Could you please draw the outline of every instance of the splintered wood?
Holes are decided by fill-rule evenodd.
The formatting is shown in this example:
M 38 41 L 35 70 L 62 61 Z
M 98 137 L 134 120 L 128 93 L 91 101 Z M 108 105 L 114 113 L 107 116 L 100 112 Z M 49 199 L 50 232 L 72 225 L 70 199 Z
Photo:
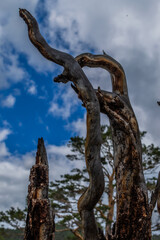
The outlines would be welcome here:
M 38 140 L 38 144 L 37 148 L 36 161 L 35 165 L 32 166 L 29 179 L 30 183 L 28 187 L 28 212 L 26 222 L 26 224 L 24 240 L 53 240 L 54 238 L 54 220 L 51 212 L 50 205 L 48 197 L 49 173 L 49 170 L 47 157 L 46 150 L 44 144 L 43 138 L 39 139 Z

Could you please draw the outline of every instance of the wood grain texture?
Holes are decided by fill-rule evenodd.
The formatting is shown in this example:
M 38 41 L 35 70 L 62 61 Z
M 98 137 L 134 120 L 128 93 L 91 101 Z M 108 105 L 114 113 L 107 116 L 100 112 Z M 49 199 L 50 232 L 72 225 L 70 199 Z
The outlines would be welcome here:
M 36 161 L 35 165 L 32 166 L 29 179 L 30 183 L 28 187 L 28 209 L 26 223 L 25 233 L 24 240 L 54 240 L 54 231 L 55 233 L 54 224 L 54 220 L 52 216 L 51 209 L 48 197 L 49 174 L 47 156 L 45 148 L 43 139 L 41 138 L 42 139 L 38 139 L 38 144 L 37 148 Z

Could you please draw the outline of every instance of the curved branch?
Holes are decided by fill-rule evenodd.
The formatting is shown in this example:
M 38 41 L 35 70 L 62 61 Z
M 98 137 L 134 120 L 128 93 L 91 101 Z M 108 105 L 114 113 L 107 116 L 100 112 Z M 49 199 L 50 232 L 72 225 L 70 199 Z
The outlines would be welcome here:
M 54 62 L 60 65 L 65 67 L 67 70 L 67 64 L 69 60 L 70 62 L 72 58 L 74 63 L 75 62 L 73 57 L 72 56 L 68 54 L 57 50 L 50 47 L 40 33 L 38 24 L 36 20 L 30 13 L 30 12 L 25 9 L 19 9 L 19 13 L 21 18 L 24 20 L 28 27 L 28 33 L 30 40 L 33 44 L 40 52 L 43 56 L 49 60 Z
M 81 67 L 87 66 L 93 68 L 97 68 L 99 67 L 104 69 L 108 71 L 111 75 L 113 92 L 123 95 L 128 96 L 128 91 L 127 86 L 125 73 L 121 65 L 114 59 L 105 53 L 102 55 L 95 55 L 88 53 L 85 53 L 81 54 L 75 58 L 77 60 Z
M 88 239 L 98 240 L 98 231 L 95 220 L 93 210 L 94 207 L 99 200 L 104 190 L 104 178 L 100 158 L 101 135 L 100 124 L 100 109 L 98 100 L 95 92 L 91 84 L 84 73 L 82 69 L 76 60 L 71 55 L 62 52 L 50 47 L 46 42 L 42 36 L 39 31 L 38 24 L 36 20 L 28 11 L 24 9 L 20 9 L 20 15 L 24 20 L 28 27 L 29 38 L 34 45 L 40 52 L 43 56 L 49 60 L 54 62 L 64 67 L 64 72 L 63 76 L 73 82 L 78 91 L 80 95 L 84 105 L 87 111 L 87 133 L 85 149 L 85 156 L 87 168 L 89 174 L 90 182 L 89 186 L 86 191 L 81 197 L 78 204 L 78 208 L 82 219 L 82 223 L 84 230 L 84 239 L 90 240 Z M 57 81 L 60 81 L 60 77 L 58 77 Z M 64 82 L 64 79 L 61 80 Z
M 83 240 L 83 239 L 82 235 L 78 232 L 79 228 L 78 226 L 76 229 L 70 229 L 71 232 L 79 239 Z

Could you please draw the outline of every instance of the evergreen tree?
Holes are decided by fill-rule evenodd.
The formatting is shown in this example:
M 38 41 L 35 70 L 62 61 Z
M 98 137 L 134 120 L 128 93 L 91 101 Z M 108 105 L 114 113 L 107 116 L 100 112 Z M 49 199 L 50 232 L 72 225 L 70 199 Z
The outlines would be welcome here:
M 71 138 L 67 146 L 71 149 L 72 153 L 66 157 L 71 161 L 82 161 L 82 169 L 72 169 L 70 173 L 62 175 L 60 179 L 50 183 L 50 188 L 49 193 L 53 208 L 54 208 L 57 218 L 56 218 L 58 223 L 63 225 L 65 230 L 69 230 L 75 234 L 79 239 L 83 239 L 82 234 L 80 217 L 77 208 L 77 203 L 80 195 L 85 191 L 86 187 L 86 182 L 90 182 L 89 181 L 86 169 L 83 164 L 85 160 L 84 152 L 85 148 L 85 138 L 77 136 Z M 114 178 L 115 176 L 113 160 L 113 147 L 111 130 L 109 126 L 101 126 L 102 135 L 103 143 L 101 147 L 101 160 L 105 177 L 105 189 L 104 193 L 102 197 L 96 206 L 95 210 L 95 214 L 97 221 L 101 227 L 105 227 L 106 235 L 110 230 L 113 223 L 114 213 L 114 207 L 116 202 L 115 189 L 115 182 Z M 147 183 L 148 190 L 151 194 L 152 190 L 155 189 L 155 185 L 157 180 L 152 174 L 159 165 L 160 161 L 160 148 L 154 146 L 154 144 L 147 145 L 143 143 L 142 145 L 143 159 L 143 165 Z M 157 226 L 152 226 L 153 230 L 158 230 L 159 223 Z M 142 141 L 146 133 L 146 132 L 142 132 L 141 135 Z

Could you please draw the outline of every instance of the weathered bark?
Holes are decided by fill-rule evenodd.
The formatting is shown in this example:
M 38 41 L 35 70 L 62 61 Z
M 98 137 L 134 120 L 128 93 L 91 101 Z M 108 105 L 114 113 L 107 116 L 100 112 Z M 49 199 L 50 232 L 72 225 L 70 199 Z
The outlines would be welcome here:
M 38 139 L 38 144 L 36 158 L 36 162 L 31 169 L 30 174 L 30 183 L 28 187 L 28 211 L 27 215 L 25 233 L 24 240 L 54 240 L 54 231 L 55 233 L 54 224 L 54 220 L 52 216 L 50 205 L 48 198 L 48 194 L 49 176 L 47 156 L 45 148 L 43 139 L 41 138 L 42 139 Z
M 159 184 L 154 195 L 154 199 L 150 205 L 148 201 L 148 195 L 143 174 L 142 163 L 141 143 L 138 124 L 129 100 L 126 79 L 124 71 L 120 64 L 112 58 L 106 54 L 102 55 L 93 55 L 88 53 L 80 55 L 74 59 L 71 55 L 59 51 L 50 47 L 41 35 L 39 31 L 37 22 L 28 11 L 20 8 L 20 15 L 25 21 L 28 26 L 29 37 L 31 41 L 44 57 L 64 67 L 64 72 L 55 79 L 56 82 L 61 82 L 65 83 L 71 81 L 74 83 L 73 88 L 77 92 L 87 111 L 87 137 L 85 151 L 86 164 L 90 179 L 90 184 L 86 191 L 80 198 L 78 203 L 78 207 L 82 220 L 82 224 L 84 231 L 84 240 L 95 240 L 99 239 L 98 231 L 94 217 L 93 209 L 103 193 L 104 185 L 104 181 L 102 169 L 100 161 L 100 147 L 101 143 L 100 124 L 100 111 L 108 115 L 111 124 L 114 147 L 114 163 L 116 180 L 117 198 L 117 216 L 114 234 L 109 236 L 110 239 L 123 240 L 123 239 L 132 240 L 147 240 L 151 239 L 151 214 L 154 206 L 157 199 L 160 188 Z M 109 71 L 111 75 L 113 92 L 107 92 L 99 89 L 95 91 L 82 70 L 82 66 L 95 67 L 100 67 Z
M 50 47 L 41 35 L 39 31 L 38 25 L 35 19 L 28 11 L 24 9 L 20 9 L 20 15 L 24 20 L 28 26 L 29 37 L 31 41 L 44 57 L 64 67 L 64 71 L 62 75 L 58 76 L 55 80 L 57 82 L 67 82 L 68 79 L 74 83 L 75 87 L 78 91 L 85 107 L 87 111 L 87 133 L 85 149 L 85 156 L 87 169 L 89 174 L 90 182 L 89 186 L 86 190 L 84 194 L 80 198 L 78 204 L 78 209 L 80 213 L 82 220 L 82 225 L 84 232 L 84 240 L 95 240 L 99 239 L 98 234 L 98 230 L 95 219 L 93 210 L 96 204 L 99 200 L 103 192 L 104 188 L 104 179 L 103 172 L 100 160 L 101 133 L 100 126 L 100 109 L 98 100 L 95 92 L 92 86 L 88 80 L 82 69 L 75 59 L 70 55 L 59 51 Z
M 116 178 L 117 202 L 117 216 L 114 236 L 111 236 L 111 239 L 119 239 L 117 240 L 128 239 L 133 240 L 140 239 L 147 240 L 151 239 L 151 223 L 150 206 L 149 206 L 147 190 L 143 174 L 141 144 L 139 130 L 137 121 L 129 100 L 125 74 L 123 68 L 112 58 L 105 54 L 103 55 L 82 54 L 76 58 L 81 66 L 98 67 L 102 67 L 111 73 L 113 93 L 102 91 L 98 88 L 97 94 L 102 112 L 108 115 L 112 130 L 114 149 L 114 162 Z
M 109 177 L 108 175 L 109 182 L 108 197 L 108 204 L 109 208 L 107 216 L 106 231 L 106 240 L 109 240 L 109 236 L 110 236 L 112 231 L 111 226 L 112 220 L 113 222 L 114 208 L 115 202 L 113 194 L 114 194 L 114 187 L 113 183 L 115 176 L 115 171 L 113 168 L 113 171 L 111 175 Z
M 104 219 L 106 223 L 105 224 L 105 234 L 106 240 L 109 240 L 111 235 L 112 231 L 111 225 L 113 221 L 114 211 L 115 202 L 114 195 L 114 186 L 115 172 L 114 168 L 112 168 L 112 172 L 110 175 L 106 168 L 103 167 L 104 173 L 106 176 L 108 180 L 108 189 L 107 194 L 108 200 L 108 204 L 106 205 L 102 204 L 107 208 L 108 208 L 107 214 L 105 214 L 103 210 L 102 210 L 98 207 L 96 207 L 96 209 L 99 213 L 102 218 L 103 219 Z

